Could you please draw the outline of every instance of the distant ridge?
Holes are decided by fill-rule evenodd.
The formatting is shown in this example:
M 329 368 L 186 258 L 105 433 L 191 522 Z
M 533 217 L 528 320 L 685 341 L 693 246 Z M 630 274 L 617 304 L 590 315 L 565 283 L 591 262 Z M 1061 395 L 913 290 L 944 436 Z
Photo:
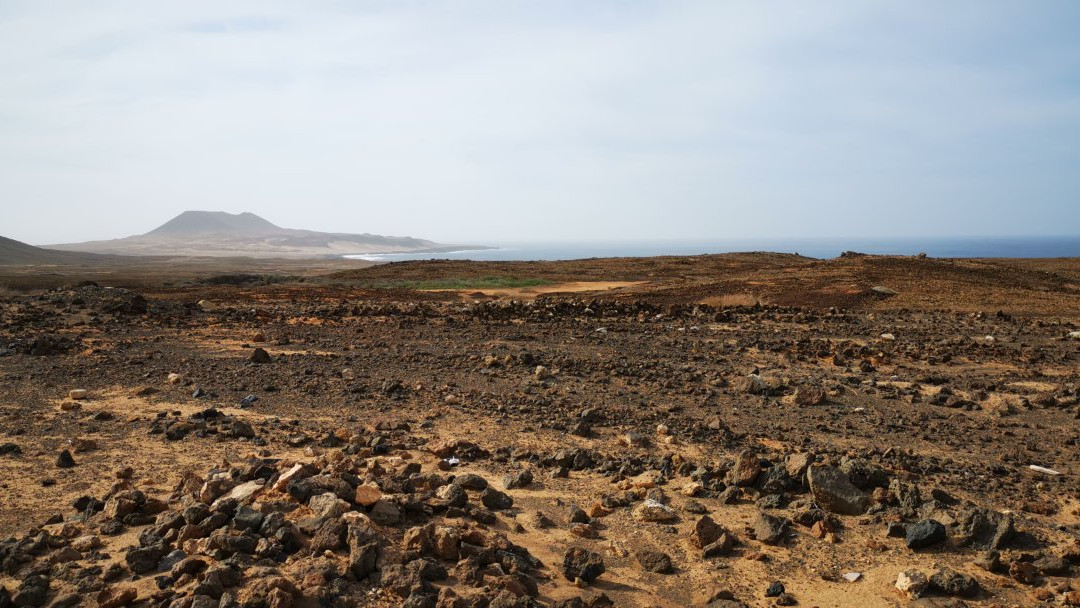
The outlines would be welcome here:
M 55 250 L 37 247 L 12 239 L 0 236 L 0 265 L 70 264 L 87 263 L 108 259 L 112 257 L 94 254 Z
M 366 234 L 332 233 L 282 228 L 253 213 L 247 212 L 235 214 L 217 211 L 192 211 L 185 211 L 156 228 L 144 234 L 118 239 L 54 245 L 48 246 L 56 250 L 128 255 L 158 255 L 204 257 L 229 257 L 242 256 L 268 258 L 336 257 L 351 254 L 441 252 L 465 249 L 487 249 L 480 245 L 445 245 L 424 239 Z

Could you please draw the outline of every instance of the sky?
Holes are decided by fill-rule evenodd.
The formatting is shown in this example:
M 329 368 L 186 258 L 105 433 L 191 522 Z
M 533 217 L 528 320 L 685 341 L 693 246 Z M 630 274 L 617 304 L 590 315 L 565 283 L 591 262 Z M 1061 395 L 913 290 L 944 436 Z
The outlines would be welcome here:
M 582 1 L 186 1 L 182 2 L 6 0 L 0 4 L 0 235 L 36 244 L 115 238 L 146 232 L 186 209 L 254 212 L 284 228 L 413 236 L 445 242 L 528 240 L 1077 235 L 1080 223 L 1080 1 L 995 1 Z

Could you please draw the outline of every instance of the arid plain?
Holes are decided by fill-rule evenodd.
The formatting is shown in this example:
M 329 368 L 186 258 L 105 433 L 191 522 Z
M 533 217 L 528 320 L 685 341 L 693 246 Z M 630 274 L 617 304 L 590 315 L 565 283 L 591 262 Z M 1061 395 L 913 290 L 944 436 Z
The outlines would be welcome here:
M 1080 605 L 1080 260 L 967 260 L 849 255 L 826 261 L 779 254 L 752 254 L 541 262 L 424 262 L 389 264 L 291 260 L 92 261 L 0 266 L 0 528 L 0 606 L 156 606 L 182 608 L 323 606 L 997 606 Z

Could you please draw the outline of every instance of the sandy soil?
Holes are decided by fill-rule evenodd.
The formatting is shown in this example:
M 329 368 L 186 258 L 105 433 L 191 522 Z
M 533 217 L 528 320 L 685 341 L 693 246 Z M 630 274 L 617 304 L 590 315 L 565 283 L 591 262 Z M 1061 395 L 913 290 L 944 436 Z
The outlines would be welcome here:
M 825 263 L 786 256 L 741 256 L 511 266 L 518 275 L 559 281 L 551 293 L 497 294 L 501 299 L 349 287 L 356 273 L 407 279 L 499 275 L 504 267 L 433 264 L 384 265 L 326 278 L 270 285 L 171 284 L 138 275 L 144 295 L 92 287 L 5 296 L 0 304 L 0 444 L 18 448 L 0 455 L 0 539 L 1 586 L 15 595 L 32 572 L 50 577 L 49 603 L 74 597 L 91 606 L 102 591 L 135 589 L 131 604 L 191 603 L 205 578 L 130 571 L 130 556 L 157 524 L 109 519 L 107 510 L 85 518 L 71 504 L 84 495 L 107 502 L 133 487 L 171 512 L 189 508 L 197 498 L 176 488 L 188 473 L 205 478 L 216 466 L 242 480 L 249 462 L 267 463 L 272 481 L 298 461 L 343 480 L 378 484 L 384 497 L 404 510 L 400 521 L 374 527 L 383 558 L 372 577 L 349 574 L 350 548 L 311 553 L 305 532 L 301 548 L 239 561 L 189 543 L 164 541 L 211 565 L 241 572 L 233 599 L 252 608 L 271 599 L 254 595 L 269 568 L 295 585 L 288 599 L 298 605 L 399 605 L 429 597 L 443 606 L 455 605 L 445 588 L 485 605 L 602 605 L 601 594 L 618 606 L 770 606 L 791 601 L 806 606 L 902 606 L 912 601 L 893 586 L 901 571 L 950 569 L 978 582 L 973 597 L 932 589 L 920 605 L 1027 606 L 1071 602 L 1080 550 L 1080 339 L 1080 294 L 1074 285 L 1078 261 L 961 261 L 851 257 Z M 515 573 L 487 562 L 485 584 L 472 585 L 454 560 L 436 560 L 452 572 L 428 590 L 395 595 L 393 577 L 410 529 L 430 523 L 480 530 L 498 546 L 498 536 L 540 561 Z M 807 453 L 822 467 L 839 467 L 868 502 L 861 515 L 832 514 L 796 467 L 791 475 L 777 473 Z M 475 472 L 512 499 L 512 507 L 489 508 L 473 490 L 461 516 L 414 484 Z M 984 551 L 963 544 L 963 520 L 975 511 L 1010 516 L 1016 531 L 999 547 L 1003 571 L 976 566 Z M 739 540 L 726 554 L 707 558 L 694 542 L 694 529 L 706 513 Z M 911 525 L 933 519 L 947 529 L 947 540 L 914 550 L 886 532 L 889 524 Z M 577 586 L 563 574 L 563 555 L 574 546 L 602 555 L 606 572 Z M 305 498 L 269 491 L 250 503 L 267 514 L 289 502 L 289 520 L 298 526 L 314 513 Z M 672 562 L 672 573 L 649 572 L 636 557 L 643 551 L 664 552 Z M 536 595 L 496 599 L 516 575 L 536 582 Z M 59 560 L 57 556 L 84 534 L 100 537 L 103 547 Z M 766 542 L 757 523 L 763 513 L 788 521 L 779 539 Z M 671 521 L 643 521 L 639 515 L 647 497 L 668 505 Z M 51 541 L 26 562 L 7 559 L 43 530 Z M 481 450 L 458 449 L 451 469 L 435 449 L 449 441 L 472 442 Z M 917 487 L 920 498 L 910 511 L 896 497 L 897 488 Z M 594 518 L 572 526 L 571 504 L 592 511 Z M 506 478 L 527 469 L 532 481 L 508 489 Z M 832 522 L 828 535 L 803 524 L 821 516 Z M 337 565 L 334 574 L 309 575 L 322 559 Z M 71 450 L 75 467 L 56 466 L 63 449 Z M 353 513 L 375 516 L 372 507 L 350 502 Z M 251 362 L 255 347 L 267 350 L 268 362 Z M 779 580 L 786 590 L 778 599 L 765 593 Z M 70 389 L 87 389 L 87 399 L 68 399 Z M 239 421 L 251 425 L 251 435 L 233 433 Z M 192 430 L 174 438 L 162 431 L 187 426 Z M 102 572 L 115 563 L 121 574 L 107 580 Z M 333 463 L 355 459 L 349 474 Z M 118 488 L 118 470 L 134 471 Z M 237 528 L 227 520 L 216 534 Z
M 517 288 L 489 288 L 467 289 L 432 289 L 423 291 L 438 293 L 452 292 L 459 295 L 466 300 L 475 299 L 482 296 L 504 299 L 534 299 L 540 295 L 557 294 L 592 293 L 607 292 L 642 285 L 642 281 L 576 281 Z

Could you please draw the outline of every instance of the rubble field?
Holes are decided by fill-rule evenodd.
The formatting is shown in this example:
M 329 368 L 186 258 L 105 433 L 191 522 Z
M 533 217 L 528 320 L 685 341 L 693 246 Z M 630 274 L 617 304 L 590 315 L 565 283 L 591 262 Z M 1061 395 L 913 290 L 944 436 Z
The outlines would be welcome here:
M 152 281 L 141 271 L 135 286 L 115 276 L 25 292 L 6 290 L 0 302 L 0 608 L 149 606 L 165 608 L 439 607 L 762 606 L 1080 606 L 1080 260 L 948 260 L 850 255 L 827 261 L 775 254 L 537 263 L 425 262 L 381 265 L 295 279 Z M 542 290 L 471 289 L 469 278 L 504 276 L 534 279 Z M 416 290 L 392 285 L 450 277 L 466 286 L 458 290 Z

